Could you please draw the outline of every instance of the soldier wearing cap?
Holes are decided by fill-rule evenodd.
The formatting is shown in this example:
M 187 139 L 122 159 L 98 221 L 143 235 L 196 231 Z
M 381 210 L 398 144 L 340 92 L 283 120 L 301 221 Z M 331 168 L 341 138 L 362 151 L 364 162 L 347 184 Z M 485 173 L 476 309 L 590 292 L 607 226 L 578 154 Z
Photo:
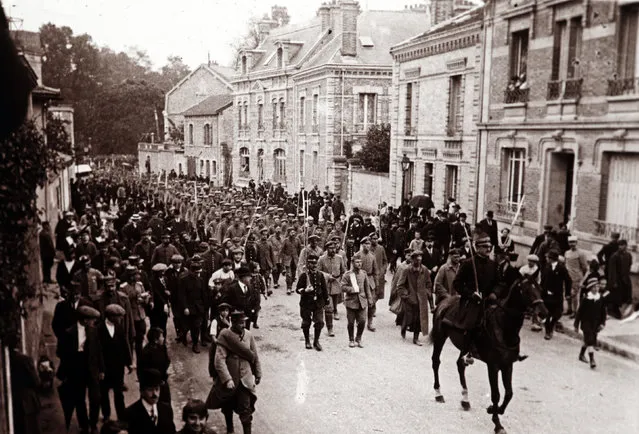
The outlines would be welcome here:
M 289 227 L 287 237 L 283 242 L 280 255 L 282 263 L 286 271 L 286 275 L 287 295 L 292 294 L 292 287 L 295 280 L 299 256 L 302 249 L 302 246 L 296 236 L 296 230 Z
M 256 246 L 256 262 L 259 264 L 260 272 L 268 288 L 271 275 L 271 273 L 275 265 L 273 248 L 268 238 L 268 228 L 264 228 L 260 230 L 260 239 Z M 272 295 L 272 291 L 269 288 L 268 295 Z
M 489 258 L 492 247 L 491 238 L 485 233 L 476 231 L 473 235 L 474 248 L 476 252 L 474 256 L 462 262 L 457 275 L 453 283 L 454 288 L 461 295 L 459 314 L 453 319 L 445 318 L 443 322 L 468 332 L 464 334 L 465 338 L 462 349 L 465 363 L 470 364 L 472 360 L 471 352 L 477 327 L 483 313 L 483 302 L 488 299 L 495 300 L 494 289 L 497 284 L 498 275 L 496 262 Z M 477 284 L 475 279 L 477 275 Z
M 84 255 L 79 258 L 80 267 L 73 276 L 73 280 L 80 283 L 80 295 L 85 298 L 92 300 L 96 300 L 100 296 L 99 283 L 104 277 L 101 272 L 91 267 L 91 259 L 88 255 Z
M 300 306 L 300 315 L 302 319 L 302 328 L 305 339 L 305 345 L 308 350 L 314 348 L 318 351 L 323 350 L 319 341 L 321 335 L 321 331 L 324 325 L 324 312 L 325 306 L 329 305 L 330 301 L 326 285 L 326 281 L 322 273 L 317 268 L 318 256 L 314 254 L 309 254 L 306 258 L 306 271 L 300 274 L 297 283 L 296 292 L 301 295 L 299 304 Z M 312 346 L 310 342 L 310 327 L 312 322 L 314 325 L 314 341 Z
M 572 281 L 565 265 L 559 262 L 559 252 L 555 249 L 548 251 L 546 263 L 541 269 L 541 279 L 542 297 L 545 305 L 549 313 L 549 317 L 545 320 L 545 334 L 544 338 L 548 340 L 552 338 L 556 323 L 559 321 L 563 312 L 563 302 L 564 298 L 569 299 L 572 285 Z
M 186 330 L 184 326 L 184 320 L 183 313 L 184 307 L 180 305 L 180 299 L 179 295 L 180 291 L 180 280 L 187 272 L 183 265 L 184 259 L 182 255 L 176 254 L 171 257 L 171 263 L 165 273 L 166 280 L 168 289 L 171 295 L 170 299 L 173 317 L 173 321 L 176 332 L 176 340 L 179 342 L 184 342 Z
M 342 298 L 342 289 L 340 285 L 340 279 L 346 271 L 343 259 L 340 255 L 336 254 L 336 242 L 328 241 L 325 246 L 326 252 L 318 259 L 318 270 L 325 274 L 330 303 L 325 312 L 325 318 L 329 336 L 333 336 L 333 320 L 339 320 L 337 307 Z
M 125 369 L 127 366 L 130 374 L 132 370 L 132 357 L 123 323 L 126 312 L 119 304 L 109 304 L 105 310 L 105 320 L 98 327 L 98 335 L 100 340 L 105 366 L 105 374 L 104 379 L 100 384 L 100 400 L 102 413 L 105 420 L 110 419 L 111 409 L 109 395 L 109 390 L 113 390 L 115 408 L 118 420 L 125 420 L 125 406 L 123 390 Z
M 377 286 L 378 265 L 375 256 L 371 251 L 371 242 L 369 237 L 363 237 L 360 242 L 360 249 L 353 257 L 353 259 L 357 258 L 362 260 L 362 269 L 366 272 L 370 290 L 373 294 L 374 302 L 372 306 L 368 308 L 367 312 L 368 320 L 368 330 L 372 332 L 376 331 L 374 324 L 374 318 L 376 314 L 376 309 L 375 304 L 377 300 Z
M 297 272 L 298 278 L 301 273 L 306 272 L 306 259 L 309 255 L 313 255 L 319 258 L 323 253 L 322 249 L 319 245 L 320 237 L 313 234 L 308 237 L 308 244 L 302 249 L 300 253 L 298 263 Z
M 580 284 L 587 273 L 589 268 L 587 253 L 577 247 L 578 239 L 576 236 L 570 236 L 567 238 L 569 249 L 564 252 L 565 264 L 567 270 L 572 280 L 572 285 L 567 315 L 568 313 L 571 319 L 574 317 L 578 309 L 580 296 Z
M 152 263 L 152 258 L 154 254 L 156 248 L 156 244 L 152 240 L 152 230 L 149 228 L 143 230 L 141 240 L 134 246 L 133 250 L 133 254 L 140 257 L 143 261 L 143 265 L 146 272 L 150 272 L 150 270 Z
M 90 306 L 84 305 L 77 308 L 77 323 L 65 330 L 58 343 L 58 353 L 60 361 L 57 377 L 62 381 L 61 390 L 59 394 L 68 431 L 74 410 L 81 430 L 88 433 L 90 429 L 97 433 L 97 425 L 100 408 L 100 381 L 104 380 L 105 366 L 99 336 L 95 325 L 100 316 L 100 312 Z M 87 416 L 86 399 L 87 389 L 89 398 L 89 413 Z
M 250 331 L 245 329 L 247 318 L 243 311 L 237 309 L 231 312 L 231 327 L 221 331 L 218 337 L 214 361 L 214 368 L 216 379 L 207 399 L 206 405 L 208 409 L 221 409 L 225 417 L 227 432 L 234 432 L 233 421 L 233 412 L 238 414 L 243 428 L 243 432 L 248 434 L 252 433 L 252 415 L 255 410 L 256 394 L 256 387 L 261 381 L 262 374 L 260 361 L 255 340 Z
M 279 288 L 279 284 L 280 276 L 285 270 L 282 264 L 281 255 L 284 239 L 282 236 L 282 226 L 276 225 L 274 229 L 274 233 L 268 238 L 268 242 L 271 247 L 273 259 L 272 275 L 274 288 Z
M 207 320 L 207 313 L 206 294 L 207 290 L 206 285 L 201 275 L 202 271 L 202 264 L 199 256 L 195 255 L 192 259 L 189 271 L 180 279 L 178 296 L 179 300 L 179 304 L 183 311 L 185 326 L 191 334 L 192 346 L 193 353 L 200 353 L 198 343 L 203 322 Z M 184 333 L 182 342 L 186 345 L 186 333 Z M 207 340 L 202 340 L 202 346 L 207 347 Z
M 170 233 L 166 232 L 162 234 L 161 240 L 161 244 L 156 247 L 151 257 L 150 262 L 151 266 L 152 266 L 158 263 L 170 264 L 171 257 L 175 255 L 179 255 L 179 251 L 171 242 Z

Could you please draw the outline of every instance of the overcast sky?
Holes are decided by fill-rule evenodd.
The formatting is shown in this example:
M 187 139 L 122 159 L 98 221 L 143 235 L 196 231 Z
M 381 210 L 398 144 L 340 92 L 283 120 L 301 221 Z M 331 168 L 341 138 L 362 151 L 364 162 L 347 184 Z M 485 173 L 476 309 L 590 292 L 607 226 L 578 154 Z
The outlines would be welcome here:
M 88 33 L 98 45 L 105 45 L 117 51 L 126 51 L 128 47 L 136 46 L 147 51 L 156 67 L 163 65 L 167 57 L 173 54 L 180 55 L 189 66 L 193 67 L 207 61 L 207 53 L 210 52 L 211 59 L 223 64 L 230 64 L 232 53 L 231 45 L 246 31 L 248 17 L 269 13 L 273 4 L 287 6 L 292 22 L 303 22 L 313 17 L 323 0 L 163 0 L 2 0 L 7 15 L 23 20 L 22 29 L 36 31 L 44 23 L 51 22 L 59 26 L 69 26 L 75 34 Z M 361 9 L 403 9 L 406 4 L 424 3 L 426 0 L 360 0 Z

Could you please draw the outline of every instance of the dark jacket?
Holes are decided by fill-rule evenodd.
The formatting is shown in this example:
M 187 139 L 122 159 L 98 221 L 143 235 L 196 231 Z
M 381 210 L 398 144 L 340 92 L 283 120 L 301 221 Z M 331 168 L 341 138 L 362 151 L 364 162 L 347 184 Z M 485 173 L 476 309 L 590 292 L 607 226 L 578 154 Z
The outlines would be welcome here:
M 491 243 L 494 247 L 498 245 L 498 231 L 497 222 L 493 219 L 491 224 L 489 224 L 487 219 L 482 219 L 476 226 L 484 232 L 490 237 Z
M 140 355 L 140 359 L 137 365 L 137 372 L 142 372 L 149 369 L 156 369 L 162 374 L 162 378 L 165 382 L 168 378 L 168 370 L 171 362 L 165 345 L 147 344 L 143 349 Z
M 572 281 L 567 270 L 563 264 L 558 262 L 554 270 L 552 269 L 552 265 L 548 262 L 544 267 L 541 274 L 541 285 L 543 292 L 544 301 L 549 302 L 562 302 L 564 296 L 570 296 Z
M 56 272 L 56 280 L 61 288 L 69 289 L 71 287 L 71 283 L 74 274 L 82 268 L 78 260 L 76 260 L 69 273 L 63 260 L 58 264 Z
M 157 403 L 158 416 L 157 423 L 154 425 L 141 400 L 139 400 L 126 409 L 126 416 L 128 424 L 128 434 L 176 434 L 176 428 L 173 421 L 173 411 L 170 405 L 160 402 Z
M 40 253 L 41 259 L 52 259 L 56 256 L 56 252 L 51 232 L 42 230 L 39 234 Z
M 201 316 L 204 314 L 206 306 L 206 289 L 207 283 L 204 282 L 203 278 L 190 271 L 180 279 L 180 282 L 178 294 L 179 303 L 182 310 L 189 309 L 190 315 Z
M 308 272 L 302 273 L 299 277 L 296 288 L 296 292 L 301 295 L 299 303 L 300 307 L 314 310 L 315 309 L 328 305 L 329 301 L 328 293 L 324 276 L 319 270 L 312 273 Z M 314 290 L 313 292 L 304 292 L 304 290 L 307 286 L 310 273 L 310 283 Z
M 71 303 L 69 300 L 62 300 L 55 305 L 51 326 L 55 336 L 58 340 L 62 339 L 66 330 L 76 324 L 78 318 L 75 307 Z M 86 299 L 80 298 L 77 306 L 87 305 L 92 306 L 91 302 Z
M 90 385 L 98 387 L 99 382 L 99 374 L 105 372 L 105 366 L 98 332 L 96 327 L 86 327 L 86 340 L 84 346 L 84 355 L 78 351 L 78 325 L 76 324 L 66 329 L 58 343 L 58 354 L 60 359 L 60 363 L 57 375 L 60 380 L 72 379 L 82 375 Z
M 250 287 L 247 286 L 247 290 L 246 293 L 243 292 L 238 282 L 234 280 L 228 287 L 226 294 L 222 301 L 227 303 L 231 305 L 235 309 L 243 310 L 247 315 L 256 308 L 254 304 L 254 298 Z
M 106 324 L 103 322 L 97 327 L 101 345 L 106 372 L 117 372 L 127 366 L 131 365 L 132 361 L 130 349 L 124 328 L 122 324 L 115 325 L 115 331 L 113 337 L 109 334 Z

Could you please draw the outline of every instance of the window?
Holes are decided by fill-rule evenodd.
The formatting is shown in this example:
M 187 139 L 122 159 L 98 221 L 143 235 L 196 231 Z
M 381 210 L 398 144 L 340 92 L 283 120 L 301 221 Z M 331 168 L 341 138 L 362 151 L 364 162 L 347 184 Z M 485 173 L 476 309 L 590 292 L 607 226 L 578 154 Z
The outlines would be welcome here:
M 274 181 L 279 182 L 284 182 L 286 179 L 286 157 L 284 149 L 276 149 L 274 152 Z
M 313 126 L 316 127 L 318 126 L 318 103 L 319 97 L 318 93 L 313 95 L 312 114 Z
M 445 199 L 452 197 L 458 200 L 458 183 L 459 179 L 458 175 L 459 167 L 454 165 L 446 165 L 445 194 L 446 195 Z
M 257 155 L 258 182 L 263 180 L 264 178 L 264 151 L 263 149 L 259 149 Z
M 610 153 L 608 159 L 607 188 L 605 221 L 610 224 L 615 225 L 619 225 L 615 230 L 622 229 L 622 238 L 638 241 L 636 237 L 639 218 L 639 154 L 633 153 Z
M 247 177 L 249 176 L 250 172 L 250 154 L 248 148 L 244 147 L 240 149 L 240 176 Z
M 200 160 L 200 176 L 204 177 L 204 160 Z
M 212 160 L 211 163 L 212 167 L 212 171 L 211 175 L 214 176 L 218 175 L 217 174 L 217 165 L 215 160 Z
M 247 74 L 247 58 L 244 54 L 241 59 L 241 68 L 242 74 Z
M 424 194 L 428 195 L 432 198 L 433 189 L 434 175 L 434 167 L 433 163 L 425 163 L 424 187 Z
M 299 120 L 300 130 L 303 131 L 305 126 L 305 97 L 300 97 L 299 116 Z
M 299 168 L 300 178 L 303 178 L 305 173 L 305 161 L 304 150 L 300 150 L 300 154 L 299 157 L 300 159 L 299 164 Z
M 506 149 L 505 153 L 508 177 L 507 192 L 507 202 L 510 207 L 516 207 L 519 203 L 523 194 L 523 184 L 525 161 L 525 150 L 521 149 Z
M 371 125 L 375 124 L 376 120 L 376 100 L 377 94 L 359 94 L 358 119 L 359 124 L 363 125 L 363 131 L 366 131 Z
M 204 127 L 204 143 L 205 145 L 209 145 L 212 143 L 211 140 L 211 129 L 210 124 L 205 124 Z
M 283 66 L 283 50 L 280 46 L 277 50 L 277 68 L 280 68 L 280 70 Z
M 638 33 L 637 29 L 639 24 L 639 5 L 635 4 L 631 4 L 621 7 L 619 18 L 620 22 L 619 34 L 618 57 L 618 75 L 622 78 L 634 79 L 638 72 L 637 62 L 638 62 L 637 50 L 638 44 Z
M 581 17 L 574 17 L 569 20 L 562 20 L 555 23 L 553 53 L 551 75 L 551 81 L 549 84 L 547 98 L 553 100 L 561 97 L 570 98 L 576 98 L 581 94 L 580 63 L 582 34 Z
M 206 164 L 205 175 L 206 177 L 210 177 L 211 176 L 210 167 L 210 160 L 206 160 Z
M 248 128 L 248 102 L 245 101 L 244 104 L 244 108 L 243 106 L 244 112 L 243 120 L 244 122 L 244 129 L 247 130 Z
M 405 117 L 405 135 L 411 135 L 412 131 L 412 111 L 413 105 L 412 107 L 413 93 L 413 83 L 407 83 L 406 88 L 406 94 Z
M 193 124 L 189 124 L 188 127 L 188 143 L 192 145 L 194 140 L 194 129 Z
M 262 129 L 264 128 L 263 117 L 263 104 L 261 100 L 260 102 L 258 102 L 257 112 L 258 122 L 258 129 Z
M 450 76 L 449 83 L 449 103 L 447 129 L 447 136 L 454 136 L 461 132 L 462 128 L 461 101 L 461 90 L 462 76 L 460 75 Z
M 278 128 L 279 122 L 279 118 L 278 105 L 277 100 L 273 99 L 272 104 L 273 109 L 272 118 L 272 126 L 273 130 L 277 130 Z
M 510 62 L 510 78 L 519 77 L 523 74 L 526 74 L 529 31 L 527 29 L 512 33 L 511 55 Z
M 312 178 L 314 183 L 317 182 L 318 174 L 318 153 L 317 151 L 313 151 L 312 156 Z
M 243 116 L 243 108 L 241 104 L 238 104 L 238 129 L 241 131 L 243 128 L 243 124 L 242 120 Z
M 279 103 L 279 119 L 278 128 L 282 130 L 286 129 L 285 128 L 285 103 L 283 98 L 280 98 Z

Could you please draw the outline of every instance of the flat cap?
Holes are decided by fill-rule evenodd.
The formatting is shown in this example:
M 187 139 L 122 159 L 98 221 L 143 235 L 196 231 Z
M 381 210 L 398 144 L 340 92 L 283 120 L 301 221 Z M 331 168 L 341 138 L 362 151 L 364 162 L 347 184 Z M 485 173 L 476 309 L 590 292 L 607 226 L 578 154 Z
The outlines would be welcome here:
M 534 254 L 531 254 L 527 256 L 527 261 L 538 262 L 539 262 L 539 258 L 538 256 Z
M 183 256 L 178 254 L 173 254 L 171 258 L 171 262 L 180 262 L 184 261 L 184 257 Z
M 100 312 L 91 306 L 83 305 L 84 306 L 80 306 L 77 310 L 78 314 L 81 318 L 94 319 L 99 319 L 100 317 Z
M 152 267 L 152 271 L 157 272 L 163 272 L 167 270 L 167 265 L 163 263 L 157 263 Z
M 117 304 L 113 303 L 108 305 L 105 310 L 105 314 L 108 316 L 124 316 L 126 313 L 125 309 L 121 306 Z

